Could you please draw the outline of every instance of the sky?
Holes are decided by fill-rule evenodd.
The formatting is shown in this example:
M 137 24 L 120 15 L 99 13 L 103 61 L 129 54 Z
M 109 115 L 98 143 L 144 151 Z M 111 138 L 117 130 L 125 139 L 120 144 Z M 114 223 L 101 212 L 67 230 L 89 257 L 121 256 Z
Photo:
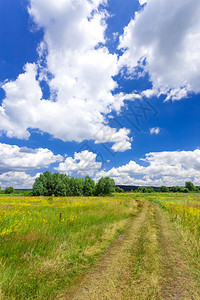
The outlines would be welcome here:
M 200 0 L 60 0 L 0 0 L 0 185 L 3 189 L 8 186 L 16 188 L 31 188 L 37 176 L 46 171 L 57 172 L 79 177 L 90 176 L 96 181 L 103 176 L 111 176 L 117 184 L 155 186 L 184 185 L 186 181 L 191 181 L 196 185 L 200 185 L 200 67 Z

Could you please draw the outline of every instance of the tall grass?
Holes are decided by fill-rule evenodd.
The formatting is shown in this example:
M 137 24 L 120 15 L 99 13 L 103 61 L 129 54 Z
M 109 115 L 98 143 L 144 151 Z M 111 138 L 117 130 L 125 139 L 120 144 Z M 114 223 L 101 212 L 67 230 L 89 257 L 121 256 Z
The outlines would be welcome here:
M 190 254 L 195 257 L 199 260 L 200 256 L 200 193 L 187 194 L 183 194 L 177 193 L 178 194 L 169 193 L 171 194 L 157 195 L 151 195 L 148 200 L 156 202 L 168 213 L 172 221 L 176 223 L 180 230 L 183 239 L 183 243 L 187 244 L 187 249 L 191 244 Z
M 94 197 L 83 198 L 79 197 L 70 198 L 34 197 L 16 197 L 0 196 L 0 203 L 0 299 L 55 299 L 57 295 L 63 291 L 67 291 L 71 284 L 93 264 L 98 257 L 119 234 L 124 231 L 133 215 L 137 214 L 138 209 L 137 204 L 132 195 L 121 195 L 119 196 L 98 198 Z

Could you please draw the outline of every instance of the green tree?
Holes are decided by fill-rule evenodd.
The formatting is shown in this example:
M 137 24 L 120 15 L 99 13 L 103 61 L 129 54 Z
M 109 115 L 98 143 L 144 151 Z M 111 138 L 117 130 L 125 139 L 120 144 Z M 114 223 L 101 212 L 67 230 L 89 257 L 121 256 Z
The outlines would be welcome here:
M 94 180 L 93 180 L 88 176 L 87 175 L 83 181 L 83 195 L 86 196 L 90 196 L 94 194 L 95 190 L 95 184 Z
M 117 186 L 115 188 L 115 192 L 119 193 L 123 193 L 125 191 L 123 189 Z
M 64 182 L 60 177 L 56 182 L 54 188 L 54 195 L 57 196 L 66 196 L 66 186 Z
M 160 192 L 165 192 L 163 193 L 168 192 L 169 192 L 169 188 L 165 186 L 161 186 L 159 189 Z
M 196 188 L 192 182 L 185 182 L 185 188 L 186 188 L 190 191 L 195 191 L 196 189 Z
M 44 195 L 44 188 L 43 183 L 39 180 L 42 178 L 38 179 L 40 178 L 36 178 L 35 182 L 33 186 L 32 193 L 33 196 L 37 196 Z
M 179 186 L 172 186 L 170 190 L 170 191 L 175 192 L 181 192 L 181 187 Z
M 14 188 L 10 186 L 11 187 L 6 187 L 4 192 L 5 194 L 9 194 L 14 193 Z
M 73 177 L 70 180 L 70 188 L 73 196 L 81 196 L 83 193 L 83 180 L 81 178 L 77 178 Z
M 142 193 L 147 193 L 148 192 L 148 188 L 144 186 L 140 186 L 137 188 L 137 192 Z
M 36 178 L 35 182 L 33 186 L 33 195 L 37 196 L 42 195 L 46 196 L 50 196 L 54 194 L 54 190 L 55 182 L 53 175 L 50 171 L 46 171 L 37 178 Z
M 109 195 L 113 193 L 114 191 L 115 193 L 115 181 L 109 177 L 101 177 L 103 178 L 99 179 L 98 183 L 96 185 L 95 194 L 98 195 Z
M 152 187 L 147 187 L 147 192 L 150 193 L 154 192 L 154 188 Z
M 189 192 L 189 189 L 184 187 L 181 187 L 180 190 L 180 192 L 187 193 Z

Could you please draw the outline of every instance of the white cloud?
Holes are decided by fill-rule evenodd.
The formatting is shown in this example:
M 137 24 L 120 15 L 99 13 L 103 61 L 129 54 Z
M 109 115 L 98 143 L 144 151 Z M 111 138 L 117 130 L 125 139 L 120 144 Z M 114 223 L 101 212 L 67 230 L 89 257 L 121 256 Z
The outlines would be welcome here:
M 33 183 L 34 185 L 35 178 L 39 176 L 39 172 L 36 176 L 33 177 L 29 175 L 24 172 L 6 172 L 8 173 L 1 174 L 0 177 L 0 184 L 1 188 L 5 189 L 6 187 L 11 186 L 15 188 L 16 189 L 28 189 L 32 188 Z
M 77 153 L 75 151 L 74 158 L 70 157 L 67 157 L 64 162 L 60 163 L 58 167 L 54 169 L 58 171 L 61 173 L 65 173 L 69 175 L 70 175 L 75 172 L 80 175 L 85 176 L 94 176 L 99 169 L 101 169 L 102 163 L 101 161 L 97 161 L 97 154 L 87 151 L 89 150 L 84 150 L 84 151 Z
M 19 147 L 15 145 L 11 145 L 5 144 L 0 143 L 0 174 L 3 173 L 10 171 L 28 171 L 32 171 L 36 169 L 45 168 L 49 167 L 50 164 L 62 161 L 63 157 L 60 155 L 55 155 L 48 149 L 41 148 L 37 149 L 33 149 L 24 147 Z M 13 173 L 9 173 L 7 174 L 11 174 Z
M 86 139 L 95 139 L 95 135 L 102 127 L 104 132 L 108 131 L 107 137 L 111 129 L 107 124 L 105 116 L 113 110 L 120 111 L 124 98 L 113 95 L 112 91 L 118 86 L 113 78 L 119 71 L 117 54 L 111 54 L 105 46 L 105 35 L 107 14 L 105 10 L 99 10 L 99 4 L 106 4 L 104 0 L 83 1 L 77 0 L 30 0 L 29 14 L 33 19 L 38 28 L 44 28 L 44 39 L 39 48 L 40 60 L 35 64 L 27 63 L 24 69 L 24 73 L 19 75 L 15 81 L 5 83 L 2 87 L 7 95 L 0 108 L 0 127 L 9 137 L 26 138 L 30 136 L 29 129 L 35 128 L 48 133 L 64 141 L 75 141 L 80 142 Z M 119 143 L 125 145 L 123 150 L 129 149 L 131 145 L 128 131 L 123 129 L 118 132 L 115 128 L 113 134 L 108 140 L 98 138 L 97 142 L 113 142 L 115 150 L 119 148 Z M 51 94 L 49 100 L 44 100 L 39 80 L 46 80 L 50 88 Z M 51 73 L 51 78 L 47 75 Z
M 140 165 L 132 161 L 125 165 L 121 166 L 117 168 L 113 168 L 108 171 L 102 170 L 96 174 L 96 179 L 97 181 L 100 177 L 109 176 L 113 178 L 117 184 L 156 186 L 167 185 L 167 186 L 178 185 L 184 185 L 186 181 L 192 181 L 195 185 L 200 185 L 200 150 L 198 149 L 192 151 L 173 151 L 155 152 L 147 153 L 144 159 L 140 159 L 149 165 L 146 166 Z
M 133 140 L 127 136 L 130 132 L 128 129 L 124 128 L 119 129 L 119 131 L 118 131 L 114 128 L 112 128 L 108 126 L 102 126 L 98 132 L 94 135 L 96 142 L 94 143 L 101 143 L 110 142 L 114 142 L 114 145 L 111 147 L 114 152 L 123 152 L 127 150 L 131 149 L 131 142 L 129 141 Z
M 160 128 L 158 127 L 152 127 L 154 128 L 150 128 L 150 134 L 156 134 L 156 135 L 160 133 Z
M 142 5 L 144 4 L 147 3 L 147 0 L 138 0 L 141 6 Z
M 140 12 L 135 14 L 135 19 L 130 21 L 123 34 L 120 38 L 120 48 L 124 48 L 124 53 L 121 59 L 121 66 L 127 66 L 131 73 L 139 64 L 149 75 L 153 85 L 153 90 L 157 90 L 157 96 L 161 93 L 167 94 L 167 99 L 178 100 L 187 96 L 188 92 L 200 93 L 200 87 L 199 83 L 200 79 L 200 70 L 198 67 L 200 64 L 200 2 L 197 0 L 192 1 L 188 0 L 183 1 L 181 0 L 167 0 L 163 1 L 157 0 L 150 0 L 143 8 Z M 140 0 L 140 5 L 145 2 Z

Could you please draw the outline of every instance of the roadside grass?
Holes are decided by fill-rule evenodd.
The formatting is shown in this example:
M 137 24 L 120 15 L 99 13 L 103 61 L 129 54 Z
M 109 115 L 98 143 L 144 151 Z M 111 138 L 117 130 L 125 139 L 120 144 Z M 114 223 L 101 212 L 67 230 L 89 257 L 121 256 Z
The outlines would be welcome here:
M 198 192 L 197 194 L 193 193 L 194 194 L 174 194 L 168 195 L 170 194 L 159 195 L 148 197 L 149 200 L 157 203 L 166 211 L 170 214 L 172 221 L 173 221 L 185 227 L 185 228 L 193 233 L 195 239 L 199 242 L 200 238 L 200 195 Z
M 168 220 L 168 226 L 169 228 L 175 225 L 174 229 L 176 230 L 176 241 L 189 264 L 199 286 L 200 286 L 200 273 L 199 269 L 200 263 L 200 193 L 182 194 L 167 194 L 162 195 L 153 195 L 147 198 L 149 200 L 155 202 L 159 204 L 163 211 L 163 215 L 165 216 L 165 220 Z
M 133 216 L 137 215 L 139 208 L 132 194 L 117 194 L 112 197 L 71 197 L 66 198 L 40 197 L 24 197 L 0 196 L 0 299 L 55 299 L 62 289 L 67 290 L 71 285 L 95 263 L 98 258 L 117 237 L 124 232 Z

